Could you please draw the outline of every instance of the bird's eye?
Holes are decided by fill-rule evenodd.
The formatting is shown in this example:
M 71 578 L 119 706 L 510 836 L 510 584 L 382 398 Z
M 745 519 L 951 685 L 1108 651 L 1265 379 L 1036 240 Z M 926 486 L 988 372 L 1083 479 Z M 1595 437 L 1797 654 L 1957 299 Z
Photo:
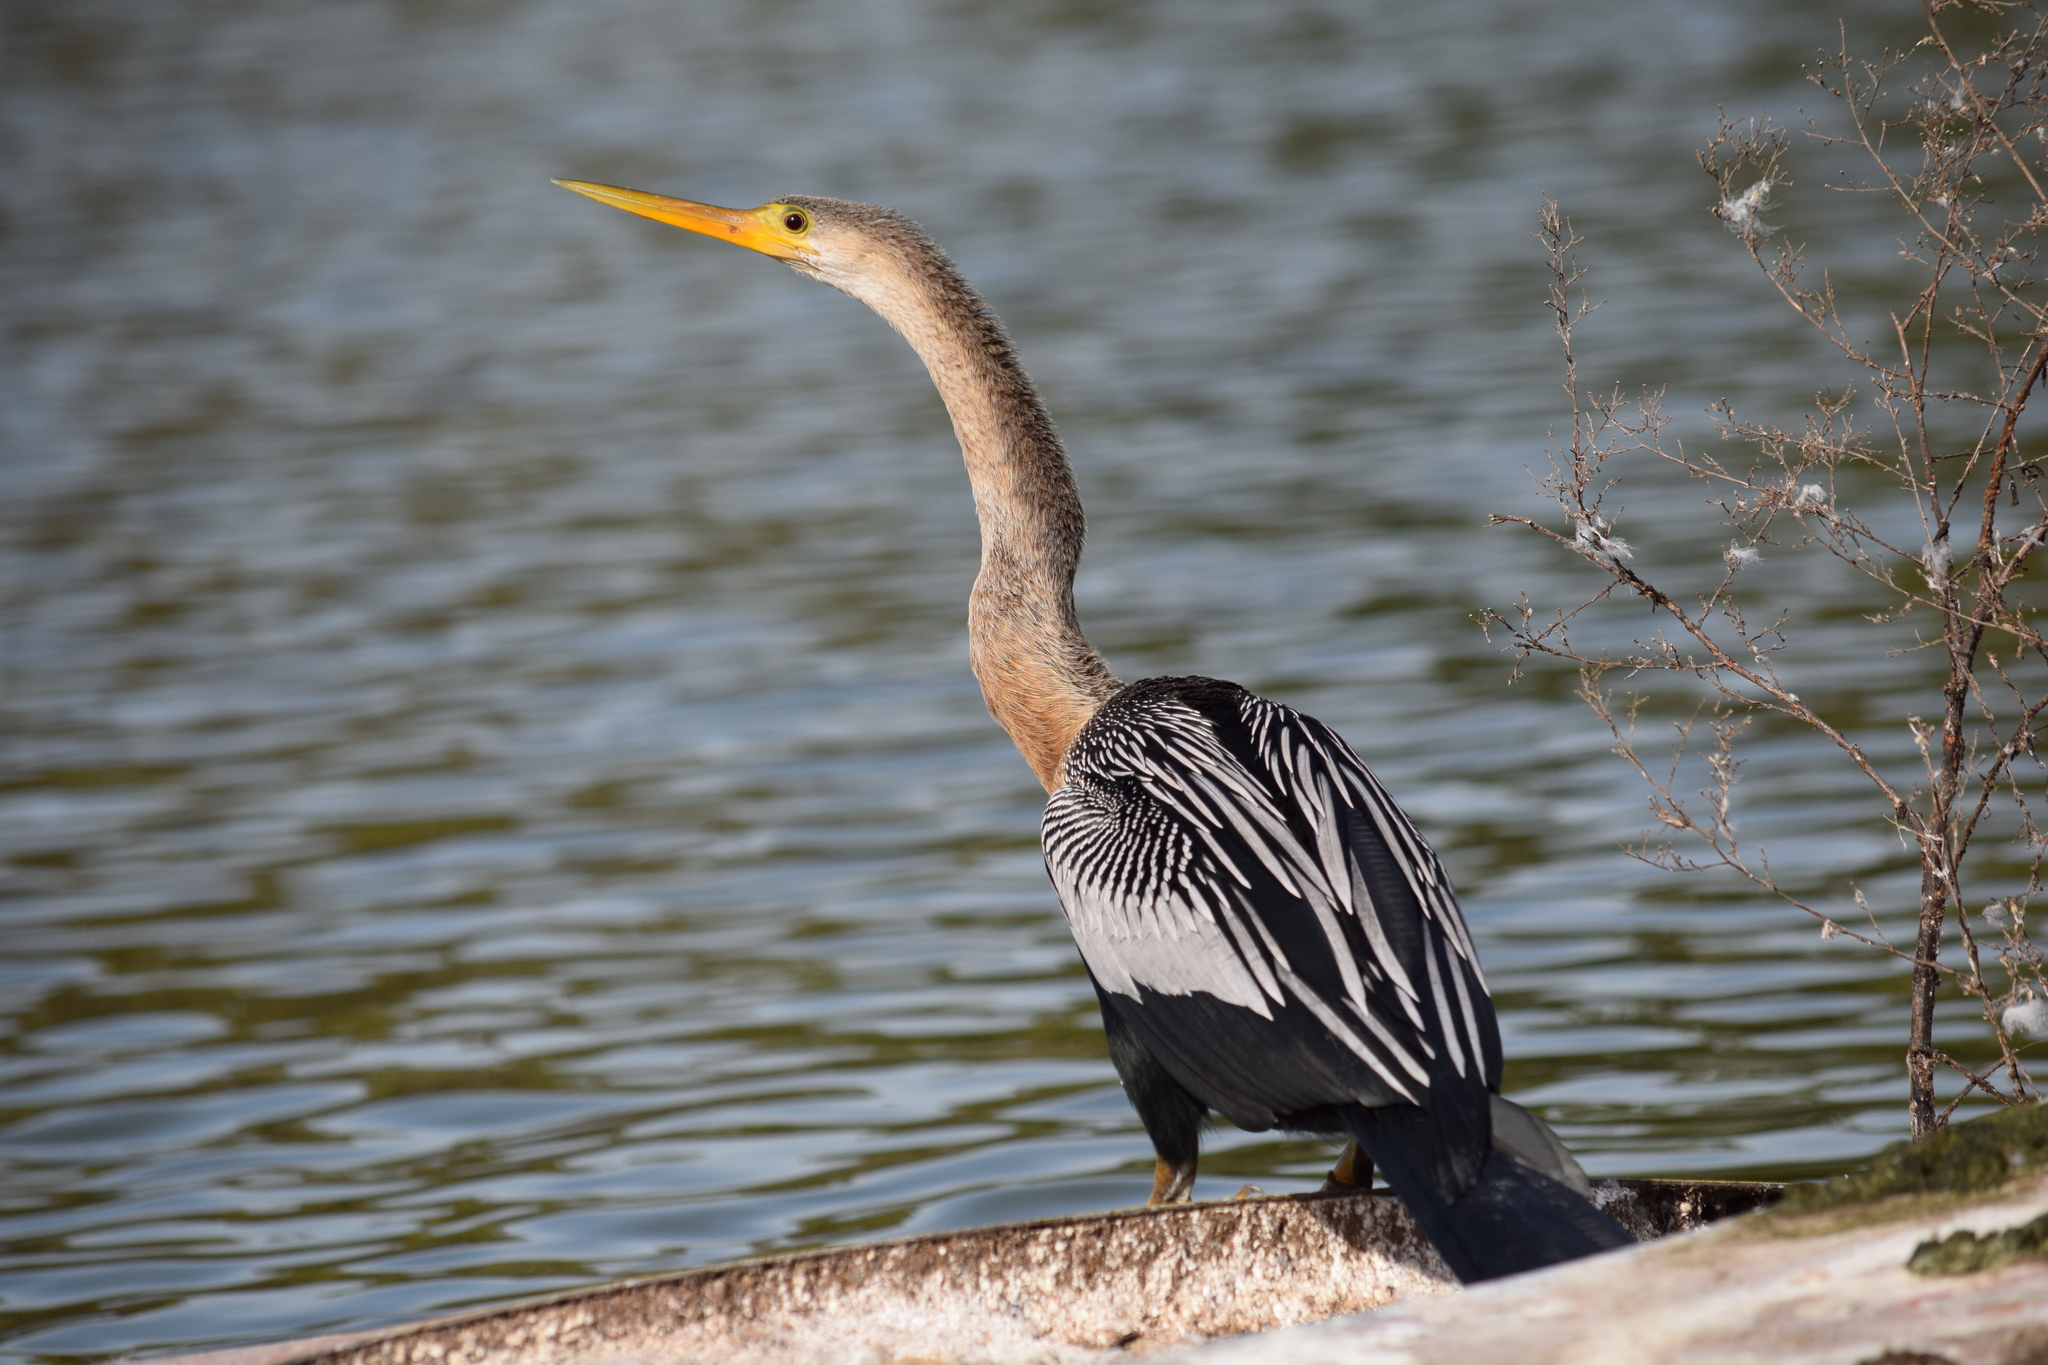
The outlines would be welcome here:
M 785 228 L 794 233 L 799 233 L 807 229 L 809 222 L 807 215 L 800 211 L 792 210 L 785 215 L 782 221 Z

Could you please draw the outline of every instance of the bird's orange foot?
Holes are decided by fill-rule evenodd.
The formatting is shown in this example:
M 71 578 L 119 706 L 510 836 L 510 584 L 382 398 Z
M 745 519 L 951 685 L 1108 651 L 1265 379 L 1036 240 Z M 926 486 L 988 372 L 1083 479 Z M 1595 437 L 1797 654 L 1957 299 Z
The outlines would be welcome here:
M 1154 1186 L 1147 1206 L 1156 1206 L 1190 1201 L 1197 1170 L 1197 1162 L 1191 1159 L 1182 1166 L 1177 1166 L 1162 1158 L 1156 1160 Z
M 1322 1192 L 1356 1192 L 1370 1190 L 1373 1172 L 1373 1165 L 1356 1141 L 1348 1143 L 1334 1168 L 1330 1171 L 1322 1188 Z

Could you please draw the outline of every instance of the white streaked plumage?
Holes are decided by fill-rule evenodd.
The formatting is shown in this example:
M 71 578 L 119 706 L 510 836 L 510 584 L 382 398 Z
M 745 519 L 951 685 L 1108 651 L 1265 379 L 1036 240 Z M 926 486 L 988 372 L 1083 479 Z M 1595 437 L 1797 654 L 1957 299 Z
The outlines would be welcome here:
M 1271 1019 L 1276 1007 L 1291 1003 L 1309 1010 L 1397 1096 L 1422 1103 L 1438 1047 L 1457 1076 L 1477 1081 L 1485 1051 L 1475 1003 L 1487 990 L 1448 878 L 1432 850 L 1355 754 L 1331 731 L 1282 705 L 1239 691 L 1237 709 L 1263 772 L 1255 771 L 1223 741 L 1209 718 L 1185 702 L 1158 696 L 1097 719 L 1069 753 L 1066 783 L 1051 797 L 1044 819 L 1045 858 L 1082 955 L 1102 990 L 1134 999 L 1203 993 Z M 1413 941 L 1413 928 L 1391 930 L 1385 917 L 1415 910 L 1375 904 L 1348 819 L 1366 824 L 1384 844 L 1421 913 L 1420 978 L 1405 965 L 1391 940 Z M 1305 916 L 1343 987 L 1340 994 L 1314 989 L 1276 941 L 1276 918 Z M 1354 920 L 1366 952 L 1344 927 Z M 1251 894 L 1265 873 L 1264 894 Z

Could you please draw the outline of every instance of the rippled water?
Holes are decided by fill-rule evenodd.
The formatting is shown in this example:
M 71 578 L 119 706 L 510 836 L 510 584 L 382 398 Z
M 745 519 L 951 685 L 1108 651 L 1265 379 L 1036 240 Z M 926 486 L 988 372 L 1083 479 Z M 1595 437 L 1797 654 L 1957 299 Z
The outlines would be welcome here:
M 871 314 L 767 262 L 604 210 L 546 183 L 567 174 L 742 204 L 802 191 L 889 202 L 927 223 L 1007 317 L 1073 448 L 1093 528 L 1078 595 L 1092 635 L 1124 675 L 1209 671 L 1299 705 L 1344 730 L 1447 854 L 1503 1009 L 1510 1091 L 1549 1115 L 1597 1173 L 1799 1174 L 1835 1168 L 1902 1132 L 1903 981 L 1884 963 L 1728 888 L 1670 879 L 1619 854 L 1644 806 L 1565 680 L 1543 672 L 1515 687 L 1470 618 L 1481 605 L 1567 591 L 1578 572 L 1483 515 L 1534 508 L 1526 476 L 1560 410 L 1532 224 L 1544 192 L 1577 217 L 1608 304 L 1584 339 L 1597 378 L 1672 385 L 1682 427 L 1723 394 L 1774 417 L 1840 374 L 1784 321 L 1716 222 L 1690 154 L 1715 112 L 1816 104 L 1797 67 L 1836 34 L 1836 6 L 1579 0 L 1567 5 L 879 0 L 232 0 L 79 4 L 7 7 L 0 86 L 0 282 L 6 301 L 0 564 L 5 783 L 0 789 L 0 1308 L 15 1354 L 57 1357 L 303 1333 L 754 1252 L 1139 1202 L 1151 1157 L 1107 1064 L 1091 996 L 1035 852 L 1040 791 L 979 704 L 961 638 L 975 527 L 945 418 L 913 357 Z M 1795 735 L 1763 736 L 1745 788 L 1782 872 L 1814 893 L 1910 900 L 1911 870 L 1854 783 Z M 1867 659 L 1846 627 L 1810 634 L 1802 690 L 1896 731 L 1918 663 Z M 1836 252 L 1852 302 L 1894 276 L 1889 227 L 1814 187 L 1788 200 L 1787 225 Z M 1228 1129 L 1214 1135 L 1199 1194 L 1310 1188 L 1327 1149 Z M 1684 488 L 1631 496 L 1637 541 L 1712 552 Z M 1854 589 L 1796 573 L 1769 583 L 1795 609 L 1837 621 Z M 1849 15 L 1868 45 L 1910 40 L 1909 16 Z

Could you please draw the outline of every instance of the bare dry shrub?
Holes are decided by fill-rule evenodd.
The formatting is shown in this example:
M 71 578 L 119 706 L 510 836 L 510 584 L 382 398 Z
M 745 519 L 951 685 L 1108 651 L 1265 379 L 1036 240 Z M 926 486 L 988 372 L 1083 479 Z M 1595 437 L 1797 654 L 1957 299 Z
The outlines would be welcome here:
M 1651 812 L 1667 833 L 1629 851 L 1667 870 L 1728 870 L 1818 921 L 1823 938 L 1844 936 L 1913 963 L 1906 1065 L 1912 1134 L 1933 1133 L 1973 1091 L 2013 1104 L 2041 1098 L 2014 1034 L 2048 1032 L 2048 981 L 2028 928 L 2048 841 L 2037 818 L 2045 772 L 2036 732 L 2048 700 L 2048 641 L 2040 631 L 2044 575 L 2033 568 L 2048 531 L 2048 491 L 2027 410 L 2048 370 L 2048 303 L 2035 272 L 2048 206 L 2048 25 L 2033 5 L 1997 0 L 1927 0 L 1925 37 L 1911 49 L 1866 62 L 1843 45 L 1808 72 L 1833 103 L 1828 124 L 1809 119 L 1802 135 L 1854 153 L 1865 172 L 1828 189 L 1883 197 L 1901 216 L 1901 260 L 1909 273 L 1873 343 L 1845 316 L 1832 283 L 1767 221 L 1794 143 L 1768 120 L 1727 121 L 1699 156 L 1717 191 L 1713 208 L 1788 307 L 1847 361 L 1855 387 L 1820 397 L 1796 426 L 1751 423 L 1722 402 L 1712 412 L 1731 459 L 1671 438 L 1656 395 L 1589 394 L 1576 373 L 1572 334 L 1589 312 L 1570 224 L 1546 201 L 1541 223 L 1572 416 L 1540 484 L 1563 514 L 1563 526 L 1502 514 L 1576 556 L 1603 580 L 1577 605 L 1543 612 L 1529 602 L 1487 615 L 1521 661 L 1543 655 L 1578 665 L 1583 698 L 1611 729 L 1616 752 L 1649 784 Z M 1919 858 L 1917 933 L 1911 943 L 1892 942 L 1858 888 L 1849 888 L 1862 922 L 1848 925 L 1774 877 L 1766 851 L 1743 839 L 1731 815 L 1746 726 L 1763 715 L 1817 734 L 1870 785 L 1885 819 Z M 1925 650 L 1929 691 L 1920 714 L 1851 721 L 1801 699 L 1779 675 L 1798 656 L 1792 617 L 1754 618 L 1756 564 L 1767 547 L 1773 557 L 1825 553 L 1868 580 L 1886 605 L 1866 618 L 1871 651 Z M 1622 479 L 1663 475 L 1699 480 L 1728 540 L 1712 573 L 1639 567 L 1615 492 Z M 1704 701 L 1666 758 L 1645 756 L 1636 724 L 1656 674 L 1697 681 Z M 1935 1004 L 1944 987 L 1976 1000 L 1999 1059 L 1980 1073 L 1935 1045 Z M 1869 748 L 1872 723 L 1908 725 L 1920 757 L 1903 765 Z M 1639 623 L 1646 603 L 1655 624 L 1623 647 L 1582 644 L 1626 610 Z M 1934 1079 L 1943 1066 L 1966 1078 L 1953 1103 L 1937 1108 Z M 1698 793 L 1680 792 L 1690 771 L 1704 774 Z

